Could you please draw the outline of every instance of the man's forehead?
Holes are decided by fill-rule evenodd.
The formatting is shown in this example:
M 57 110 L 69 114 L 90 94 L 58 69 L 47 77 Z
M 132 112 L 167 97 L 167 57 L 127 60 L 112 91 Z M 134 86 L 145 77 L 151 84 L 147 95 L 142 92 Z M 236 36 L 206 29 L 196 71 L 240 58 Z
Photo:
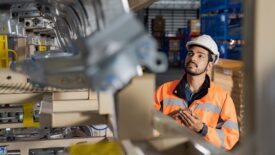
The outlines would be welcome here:
M 192 46 L 191 48 L 190 46 L 190 51 L 201 53 L 208 54 L 208 50 L 202 47 L 198 46 Z

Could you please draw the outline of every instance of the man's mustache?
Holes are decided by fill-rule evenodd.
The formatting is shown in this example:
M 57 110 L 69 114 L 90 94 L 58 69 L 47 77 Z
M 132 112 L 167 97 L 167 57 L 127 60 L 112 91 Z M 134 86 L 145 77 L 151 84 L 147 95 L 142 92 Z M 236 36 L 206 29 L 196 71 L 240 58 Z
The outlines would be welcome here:
M 188 63 L 187 61 L 187 66 L 191 63 L 195 65 L 197 68 L 198 66 L 195 62 L 191 61 L 189 61 Z

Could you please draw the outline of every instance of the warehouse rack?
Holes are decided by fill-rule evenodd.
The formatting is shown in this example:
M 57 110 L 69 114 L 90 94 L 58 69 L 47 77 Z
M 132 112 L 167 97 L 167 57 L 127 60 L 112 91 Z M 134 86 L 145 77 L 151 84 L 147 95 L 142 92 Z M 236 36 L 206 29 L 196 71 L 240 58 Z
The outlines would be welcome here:
M 159 43 L 160 45 L 158 50 L 165 53 L 167 57 L 170 61 L 170 66 L 177 67 L 182 67 L 184 64 L 185 57 L 187 52 L 185 46 L 187 42 L 188 41 L 192 38 L 190 37 L 195 37 L 195 36 L 188 34 L 190 33 L 186 31 L 186 28 L 183 28 L 182 34 L 181 34 L 174 36 L 169 36 L 165 35 L 162 37 L 157 39 L 161 41 Z
M 241 60 L 241 48 L 242 44 L 235 44 L 243 39 L 241 35 L 242 29 L 242 18 L 243 20 L 242 0 L 201 0 L 200 16 L 201 18 L 201 34 L 207 34 L 213 37 L 213 39 L 217 42 L 220 53 L 220 58 L 233 59 Z M 231 43 L 233 39 L 233 44 Z
M 237 10 L 233 12 L 232 11 L 215 14 L 211 14 L 203 15 L 201 17 L 201 28 L 202 32 L 203 32 L 210 35 L 216 40 L 222 40 L 233 39 L 237 40 L 241 39 L 241 26 L 242 22 L 241 21 L 242 17 L 239 11 L 240 10 Z
M 213 11 L 229 9 L 241 9 L 242 7 L 242 0 L 201 0 L 201 10 L 200 8 L 201 13 L 207 13 Z
M 223 58 L 230 59 L 239 60 L 241 59 L 241 55 L 242 45 L 238 43 L 234 44 L 235 45 L 230 45 L 230 43 L 229 42 L 225 42 L 223 43 L 218 43 L 218 48 L 220 53 L 220 57 Z

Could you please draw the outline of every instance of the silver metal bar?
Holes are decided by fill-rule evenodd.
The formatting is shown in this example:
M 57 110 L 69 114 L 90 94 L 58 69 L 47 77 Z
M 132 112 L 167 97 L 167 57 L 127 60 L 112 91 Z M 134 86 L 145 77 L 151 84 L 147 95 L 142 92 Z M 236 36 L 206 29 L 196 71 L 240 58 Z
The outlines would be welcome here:
M 228 153 L 218 148 L 212 144 L 206 141 L 200 136 L 189 129 L 188 128 L 184 128 L 178 125 L 173 119 L 169 117 L 164 115 L 160 112 L 155 111 L 153 121 L 154 126 L 160 133 L 160 137 L 163 136 L 166 138 L 173 137 L 186 137 L 192 144 L 193 145 L 198 145 L 207 150 L 210 154 L 219 155 L 224 154 L 222 155 L 227 155 Z

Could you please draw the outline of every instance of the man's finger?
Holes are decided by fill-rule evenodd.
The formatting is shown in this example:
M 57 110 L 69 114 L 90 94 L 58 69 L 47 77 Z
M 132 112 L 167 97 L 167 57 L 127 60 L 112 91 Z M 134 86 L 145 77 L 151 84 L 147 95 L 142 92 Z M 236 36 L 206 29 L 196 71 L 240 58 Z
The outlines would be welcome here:
M 172 117 L 173 119 L 177 119 L 179 114 L 178 112 L 177 114 L 172 115 L 174 116 L 169 116 Z
M 183 117 L 185 116 L 179 115 L 178 117 L 184 126 L 189 127 L 192 125 L 190 124 L 189 123 L 186 119 L 186 118 Z
M 182 114 L 186 117 L 187 121 L 188 119 L 190 123 L 193 124 L 197 121 L 195 119 L 192 115 L 191 117 L 191 113 L 185 111 L 184 110 Z M 181 114 L 181 113 L 180 112 L 180 114 Z
M 181 113 L 180 111 L 179 116 L 182 120 L 184 120 L 187 125 L 188 126 L 192 126 L 193 125 L 192 120 L 191 122 L 189 118 L 188 120 L 188 118 L 182 111 Z
M 190 125 L 186 119 L 187 118 L 183 118 L 185 117 L 180 114 L 182 112 L 179 112 L 178 115 L 177 119 L 178 117 L 179 121 L 180 119 L 181 121 L 184 125 L 188 127 L 189 125 L 190 127 Z
M 172 117 L 173 116 L 178 114 L 179 112 L 179 110 L 175 110 L 170 113 L 168 115 Z
M 192 113 L 192 116 L 197 119 L 200 119 L 198 115 L 196 113 Z

